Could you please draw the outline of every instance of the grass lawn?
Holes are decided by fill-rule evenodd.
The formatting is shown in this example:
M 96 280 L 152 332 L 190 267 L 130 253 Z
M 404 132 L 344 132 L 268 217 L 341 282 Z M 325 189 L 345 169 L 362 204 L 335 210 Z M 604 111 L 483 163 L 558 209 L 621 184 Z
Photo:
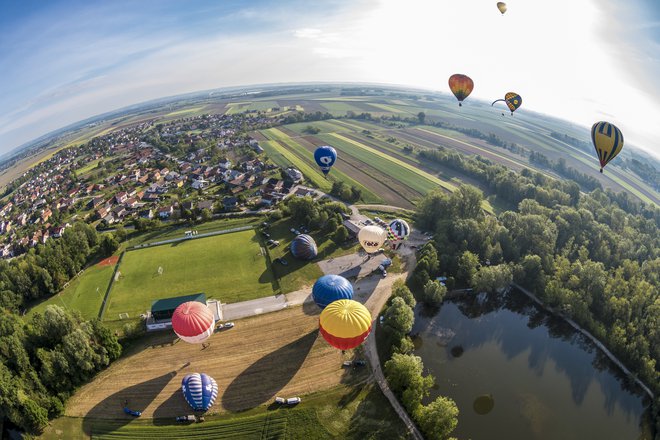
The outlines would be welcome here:
M 81 276 L 70 282 L 68 287 L 58 294 L 53 296 L 33 307 L 28 311 L 27 316 L 29 317 L 37 312 L 43 312 L 47 306 L 52 304 L 62 306 L 68 309 L 79 311 L 85 319 L 91 319 L 97 317 L 107 288 L 112 276 L 114 270 L 114 266 L 103 266 L 95 265 L 86 269 Z
M 203 223 L 197 224 L 193 226 L 187 223 L 163 226 L 154 230 L 142 233 L 134 233 L 129 236 L 126 247 L 130 247 L 141 244 L 150 243 L 176 238 L 180 238 L 184 237 L 184 232 L 188 230 L 196 230 L 199 234 L 230 229 L 242 226 L 257 225 L 263 221 L 262 216 L 242 216 L 233 218 L 222 218 Z
M 290 243 L 296 236 L 289 231 L 292 226 L 299 227 L 286 220 L 274 223 L 267 230 L 272 239 L 279 241 L 280 245 L 269 249 L 270 258 L 273 263 L 273 271 L 279 282 L 282 293 L 286 293 L 300 289 L 306 286 L 310 286 L 323 274 L 316 262 L 326 259 L 352 253 L 357 251 L 358 245 L 354 242 L 344 246 L 339 246 L 332 241 L 326 232 L 314 232 L 310 234 L 314 239 L 318 248 L 318 256 L 312 261 L 297 260 L 290 252 Z M 277 258 L 283 258 L 289 263 L 285 266 L 273 261 Z
M 90 434 L 97 439 L 150 438 L 166 440 L 187 438 L 202 439 L 309 439 L 335 438 L 362 440 L 366 438 L 401 439 L 406 438 L 406 430 L 387 400 L 373 383 L 362 383 L 345 385 L 303 396 L 303 402 L 295 407 L 264 406 L 241 413 L 207 416 L 205 422 L 190 424 L 175 424 L 174 420 L 152 419 L 117 420 L 99 420 L 92 425 L 91 432 L 84 433 L 84 418 L 62 417 L 53 421 L 41 438 L 46 439 L 88 439 Z
M 239 302 L 274 294 L 272 273 L 261 250 L 261 243 L 254 230 L 250 230 L 217 236 L 183 241 L 170 244 L 126 252 L 120 264 L 121 277 L 113 284 L 104 318 L 107 322 L 118 320 L 120 313 L 129 313 L 129 318 L 134 318 L 148 309 L 153 301 L 162 298 L 202 292 L 209 298 L 215 298 L 227 303 Z M 163 274 L 158 276 L 157 269 L 163 266 Z

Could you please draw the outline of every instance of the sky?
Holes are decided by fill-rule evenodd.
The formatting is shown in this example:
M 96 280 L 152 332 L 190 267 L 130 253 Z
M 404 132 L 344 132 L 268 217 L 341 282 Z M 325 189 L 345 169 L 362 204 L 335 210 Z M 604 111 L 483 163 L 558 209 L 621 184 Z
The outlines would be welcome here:
M 82 1 L 0 0 L 0 155 L 53 130 L 101 113 L 153 99 L 203 90 L 242 85 L 302 82 L 363 82 L 406 85 L 449 94 L 447 79 L 452 73 L 467 73 L 476 83 L 471 97 L 491 101 L 512 90 L 523 96 L 523 108 L 555 116 L 588 127 L 602 119 L 613 123 L 623 131 L 626 142 L 660 157 L 660 0 L 599 0 L 507 1 L 508 11 L 502 17 L 492 0 L 337 0 L 323 1 L 273 0 L 233 1 L 198 0 Z

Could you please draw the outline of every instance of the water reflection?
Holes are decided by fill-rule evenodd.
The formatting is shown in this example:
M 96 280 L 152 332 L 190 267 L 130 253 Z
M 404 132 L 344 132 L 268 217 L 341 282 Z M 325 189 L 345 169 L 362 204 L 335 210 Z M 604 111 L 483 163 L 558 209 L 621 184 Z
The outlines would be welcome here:
M 461 410 L 457 432 L 458 438 L 487 439 L 497 438 L 576 439 L 593 438 L 634 439 L 640 436 L 639 424 L 648 403 L 639 389 L 630 381 L 587 339 L 564 321 L 547 313 L 517 290 L 503 294 L 464 296 L 447 302 L 433 315 L 418 306 L 413 332 L 421 342 L 416 342 L 416 354 L 422 356 L 425 366 L 438 379 L 439 389 L 431 393 L 430 400 L 441 394 L 454 398 Z M 497 401 L 496 407 L 488 414 L 478 415 L 472 410 L 476 398 L 487 394 Z

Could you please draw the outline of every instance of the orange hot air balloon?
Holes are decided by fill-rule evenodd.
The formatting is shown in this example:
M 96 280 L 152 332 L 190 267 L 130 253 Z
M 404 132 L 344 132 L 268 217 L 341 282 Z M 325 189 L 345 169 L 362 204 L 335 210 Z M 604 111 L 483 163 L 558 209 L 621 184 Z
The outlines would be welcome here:
M 472 91 L 474 87 L 474 83 L 472 79 L 466 75 L 460 74 L 453 74 L 449 79 L 448 83 L 451 90 L 459 102 L 459 106 L 462 106 L 462 101 L 468 97 Z

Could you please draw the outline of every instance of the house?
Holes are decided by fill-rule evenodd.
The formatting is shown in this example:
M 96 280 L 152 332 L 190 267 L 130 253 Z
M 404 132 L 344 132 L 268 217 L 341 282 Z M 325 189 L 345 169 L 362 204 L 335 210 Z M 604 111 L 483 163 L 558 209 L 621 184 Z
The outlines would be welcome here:
M 192 211 L 194 208 L 194 202 L 192 201 L 186 201 L 182 203 L 182 209 Z
M 222 170 L 227 170 L 231 169 L 232 163 L 229 159 L 225 159 L 225 160 L 219 162 L 218 165 Z
M 225 197 L 223 200 L 223 205 L 225 210 L 227 210 L 232 209 L 237 207 L 238 201 L 236 197 Z
M 204 178 L 198 178 L 192 182 L 192 188 L 197 190 L 205 188 L 207 186 L 208 186 L 209 181 L 202 179 Z
M 298 170 L 294 168 L 288 168 L 287 167 L 286 172 L 288 176 L 292 181 L 297 182 L 301 181 L 303 177 L 302 173 Z
M 148 210 L 144 210 L 139 213 L 139 217 L 151 220 L 153 218 L 154 214 L 152 209 L 146 209 Z
M 117 219 L 122 219 L 127 213 L 127 211 L 125 207 L 123 206 L 117 206 L 112 210 L 113 216 Z
M 361 228 L 361 227 L 354 223 L 350 220 L 346 220 L 342 223 L 346 228 L 348 231 L 350 236 L 352 237 L 357 236 Z
M 125 206 L 132 209 L 136 207 L 138 205 L 138 201 L 136 198 L 132 197 L 128 199 L 127 199 L 125 203 Z
M 198 203 L 198 209 L 201 211 L 205 209 L 207 209 L 211 211 L 213 211 L 213 203 L 215 203 L 211 200 L 205 200 Z
M 171 205 L 167 207 L 163 207 L 158 210 L 158 216 L 163 219 L 168 218 L 173 214 L 174 210 L 172 205 Z
M 115 195 L 115 200 L 117 204 L 122 204 L 127 200 L 128 196 L 126 192 L 119 192 L 119 193 Z
M 88 208 L 96 209 L 97 208 L 104 203 L 104 201 L 103 197 L 93 197 L 88 204 L 87 203 Z

